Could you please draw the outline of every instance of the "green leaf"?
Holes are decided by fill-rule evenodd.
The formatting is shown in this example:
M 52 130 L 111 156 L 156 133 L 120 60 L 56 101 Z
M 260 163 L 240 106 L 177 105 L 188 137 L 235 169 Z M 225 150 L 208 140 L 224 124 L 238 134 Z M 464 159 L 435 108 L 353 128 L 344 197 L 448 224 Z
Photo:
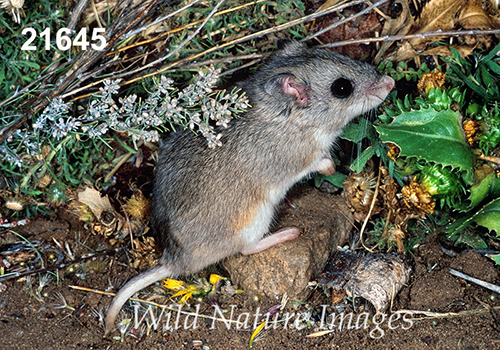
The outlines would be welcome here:
M 488 246 L 484 240 L 477 234 L 470 232 L 467 231 L 459 235 L 454 238 L 455 244 L 466 244 L 471 247 L 475 249 L 486 249 L 489 247 Z
M 323 181 L 325 181 L 329 182 L 335 186 L 341 188 L 345 187 L 344 186 L 343 182 L 347 179 L 347 175 L 340 173 L 337 173 L 337 172 L 330 176 L 323 175 L 321 174 L 315 177 L 315 187 L 319 187 Z
M 478 204 L 489 196 L 496 197 L 500 196 L 500 178 L 496 177 L 495 173 L 491 173 L 478 183 L 470 188 L 471 193 L 469 199 L 471 202 L 468 208 L 473 208 L 478 205 Z
M 19 61 L 19 63 L 24 65 L 25 66 L 35 69 L 39 70 L 40 69 L 40 65 L 34 62 L 26 61 Z
M 361 153 L 359 157 L 354 160 L 350 167 L 353 171 L 359 173 L 361 172 L 368 161 L 375 153 L 375 148 L 371 146 L 370 146 Z
M 484 206 L 480 209 L 468 215 L 457 220 L 452 224 L 450 225 L 446 231 L 452 235 L 454 235 L 464 229 L 473 222 L 485 227 L 490 230 L 495 230 L 500 237 L 500 198 L 496 198 Z
M 500 237 L 500 198 L 496 198 L 496 199 L 492 201 L 483 207 L 483 209 L 478 212 L 474 217 L 474 221 L 478 224 L 487 228 L 491 231 L 491 230 L 495 230 Z
M 492 258 L 498 266 L 499 264 L 500 266 L 500 254 L 495 254 L 497 255 L 491 255 L 490 258 Z
M 358 123 L 353 122 L 347 125 L 343 130 L 340 136 L 341 138 L 345 139 L 354 143 L 358 143 L 366 137 L 368 137 L 371 130 L 373 130 L 373 124 L 363 117 L 358 118 Z
M 415 110 L 408 112 L 404 112 L 395 118 L 391 124 L 380 125 L 375 127 L 379 133 L 382 141 L 395 143 L 401 150 L 400 156 L 414 157 L 439 164 L 443 166 L 450 166 L 453 168 L 458 168 L 462 171 L 470 171 L 473 166 L 474 157 L 466 142 L 463 137 L 460 121 L 461 117 L 460 113 L 448 109 L 438 112 L 430 108 L 428 109 Z

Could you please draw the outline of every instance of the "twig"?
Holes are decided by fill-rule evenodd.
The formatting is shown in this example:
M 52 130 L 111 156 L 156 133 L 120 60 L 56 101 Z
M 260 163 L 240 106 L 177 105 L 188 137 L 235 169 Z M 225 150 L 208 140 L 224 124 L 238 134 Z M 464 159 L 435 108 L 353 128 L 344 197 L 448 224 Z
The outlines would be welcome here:
M 173 29 L 169 31 L 163 33 L 153 38 L 135 43 L 130 45 L 116 50 L 107 54 L 108 55 L 112 55 L 116 53 L 116 52 L 120 52 L 125 51 L 131 48 L 144 45 L 158 40 L 164 37 L 177 32 L 185 30 L 198 24 L 202 23 L 206 19 L 200 19 L 200 20 L 193 22 L 181 27 Z M 212 18 L 239 10 L 245 7 L 252 6 L 259 3 L 268 0 L 257 0 L 255 1 L 249 2 L 238 6 L 221 11 L 215 14 Z
M 463 317 L 475 315 L 484 313 L 489 312 L 492 310 L 500 310 L 500 306 L 495 307 L 470 310 L 462 311 L 458 313 L 448 312 L 450 313 L 441 313 L 428 311 L 408 310 L 400 310 L 394 311 L 394 313 L 403 314 L 420 314 L 428 317 L 417 318 L 413 317 L 410 319 L 413 321 L 419 320 L 423 320 L 435 318 L 444 318 Z
M 86 7 L 88 2 L 88 0 L 80 0 L 73 9 L 71 13 L 71 17 L 66 28 L 71 29 L 69 30 L 73 31 L 80 18 L 82 13 Z M 55 64 L 51 65 L 47 73 L 49 74 L 55 71 L 59 66 L 59 60 L 62 56 L 61 52 L 57 50 L 54 55 L 51 62 Z
M 244 37 L 239 38 L 229 42 L 211 48 L 199 53 L 186 58 L 182 60 L 171 63 L 156 71 L 130 80 L 121 85 L 127 85 L 135 82 L 161 73 L 185 62 L 191 61 L 215 51 L 251 40 L 256 39 L 269 34 L 279 32 L 300 24 L 308 22 L 320 17 L 336 11 L 340 11 L 345 8 L 365 2 L 367 0 L 358 0 L 340 5 L 334 5 L 324 10 L 308 15 L 296 20 L 285 23 L 275 27 L 266 29 Z M 138 72 L 140 70 L 137 70 L 126 75 Z
M 17 273 L 7 274 L 0 276 L 0 280 L 1 282 L 10 280 L 15 279 L 29 275 L 45 272 L 57 269 L 62 269 L 83 261 L 103 256 L 112 255 L 119 251 L 123 250 L 123 248 L 116 248 L 112 250 L 109 250 L 84 257 L 70 262 L 52 266 L 36 270 L 27 271 L 22 273 Z
M 371 252 L 376 246 L 375 247 L 370 249 L 364 244 L 363 239 L 363 234 L 367 224 L 371 216 L 374 207 L 377 200 L 379 189 L 381 178 L 382 170 L 381 172 L 382 159 L 380 159 L 379 169 L 377 181 L 372 201 L 370 205 L 370 208 L 368 213 L 363 223 L 360 233 L 360 241 L 363 247 L 367 250 Z
M 104 180 L 104 182 L 108 182 L 111 177 L 118 171 L 120 167 L 130 159 L 133 155 L 133 153 L 132 152 L 128 152 L 128 153 L 122 156 L 121 158 L 112 170 L 106 176 Z
M 124 39 L 127 39 L 138 33 L 139 33 L 175 15 L 191 7 L 197 3 L 202 0 L 193 0 L 187 4 L 183 7 L 164 16 L 157 19 L 151 23 L 148 24 L 142 27 L 132 31 L 131 32 L 124 35 Z
M 479 158 L 490 162 L 496 164 L 500 165 L 500 157 L 491 156 L 487 156 L 483 153 L 481 151 L 481 155 L 480 153 Z
M 220 0 L 214 8 L 200 26 L 180 44 L 172 51 L 166 55 L 160 58 L 129 73 L 127 75 L 135 73 L 151 67 L 160 63 L 171 57 L 180 50 L 198 34 L 205 26 L 208 21 L 214 16 L 218 9 L 226 0 Z
M 374 42 L 384 42 L 406 40 L 417 39 L 421 39 L 427 37 L 438 37 L 442 36 L 447 37 L 453 36 L 476 35 L 483 35 L 500 34 L 500 29 L 488 29 L 486 30 L 474 30 L 452 31 L 444 31 L 426 32 L 413 34 L 388 36 L 371 38 L 352 39 L 321 45 L 318 47 L 327 48 L 331 48 L 363 43 L 364 44 Z
M 185 67 L 188 69 L 193 68 L 197 68 L 207 66 L 211 64 L 215 64 L 225 62 L 232 62 L 241 60 L 256 59 L 248 63 L 238 67 L 230 71 L 226 71 L 221 74 L 220 77 L 230 74 L 227 72 L 233 72 L 237 70 L 245 67 L 255 63 L 265 55 L 261 54 L 249 54 L 247 55 L 226 57 L 217 59 L 212 59 L 204 61 L 196 62 L 188 64 Z M 80 88 L 74 90 L 67 94 L 61 97 L 64 98 L 74 94 L 88 89 L 92 87 L 100 84 L 105 79 L 97 81 Z M 80 95 L 70 100 L 72 102 L 84 98 L 88 97 L 92 95 L 92 93 L 88 93 L 83 95 Z M 126 71 L 127 68 L 125 68 L 121 71 Z M 116 72 L 114 76 L 116 78 Z
M 450 269 L 450 273 L 455 276 L 476 284 L 497 293 L 500 293 L 500 287 L 498 286 L 484 281 L 467 275 L 456 270 L 452 269 Z

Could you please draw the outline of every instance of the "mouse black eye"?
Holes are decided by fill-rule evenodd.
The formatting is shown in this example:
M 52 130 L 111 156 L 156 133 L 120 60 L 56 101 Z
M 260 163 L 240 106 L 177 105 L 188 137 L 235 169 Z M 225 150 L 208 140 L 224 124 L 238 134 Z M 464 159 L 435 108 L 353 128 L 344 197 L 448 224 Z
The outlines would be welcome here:
M 334 96 L 340 98 L 346 98 L 350 96 L 352 94 L 353 90 L 353 86 L 350 80 L 344 78 L 340 78 L 336 80 L 335 80 L 331 86 L 331 91 Z

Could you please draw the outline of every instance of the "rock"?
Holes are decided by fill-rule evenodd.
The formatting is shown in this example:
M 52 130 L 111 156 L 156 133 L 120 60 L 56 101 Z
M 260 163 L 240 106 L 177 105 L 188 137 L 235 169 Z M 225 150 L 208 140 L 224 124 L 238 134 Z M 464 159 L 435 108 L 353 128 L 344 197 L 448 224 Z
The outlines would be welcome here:
M 312 188 L 303 187 L 286 196 L 299 210 L 294 209 L 289 205 L 283 204 L 279 209 L 279 218 L 277 226 L 272 231 L 289 226 L 301 228 L 301 234 L 297 239 L 280 244 L 257 254 L 246 256 L 237 256 L 226 259 L 223 264 L 230 274 L 232 282 L 247 293 L 257 295 L 279 298 L 286 292 L 291 299 L 305 299 L 308 293 L 306 289 L 309 281 L 317 277 L 323 269 L 331 253 L 340 245 L 344 244 L 352 227 L 352 216 L 343 198 L 324 193 Z

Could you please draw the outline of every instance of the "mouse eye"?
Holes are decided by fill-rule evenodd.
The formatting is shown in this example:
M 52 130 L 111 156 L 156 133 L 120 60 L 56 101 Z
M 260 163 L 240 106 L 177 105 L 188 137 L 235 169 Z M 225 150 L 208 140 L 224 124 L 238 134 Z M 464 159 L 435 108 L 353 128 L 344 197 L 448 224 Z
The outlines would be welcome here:
M 334 96 L 340 98 L 346 98 L 350 96 L 352 94 L 353 90 L 353 86 L 350 80 L 344 78 L 340 78 L 336 80 L 335 80 L 331 86 L 331 91 Z

